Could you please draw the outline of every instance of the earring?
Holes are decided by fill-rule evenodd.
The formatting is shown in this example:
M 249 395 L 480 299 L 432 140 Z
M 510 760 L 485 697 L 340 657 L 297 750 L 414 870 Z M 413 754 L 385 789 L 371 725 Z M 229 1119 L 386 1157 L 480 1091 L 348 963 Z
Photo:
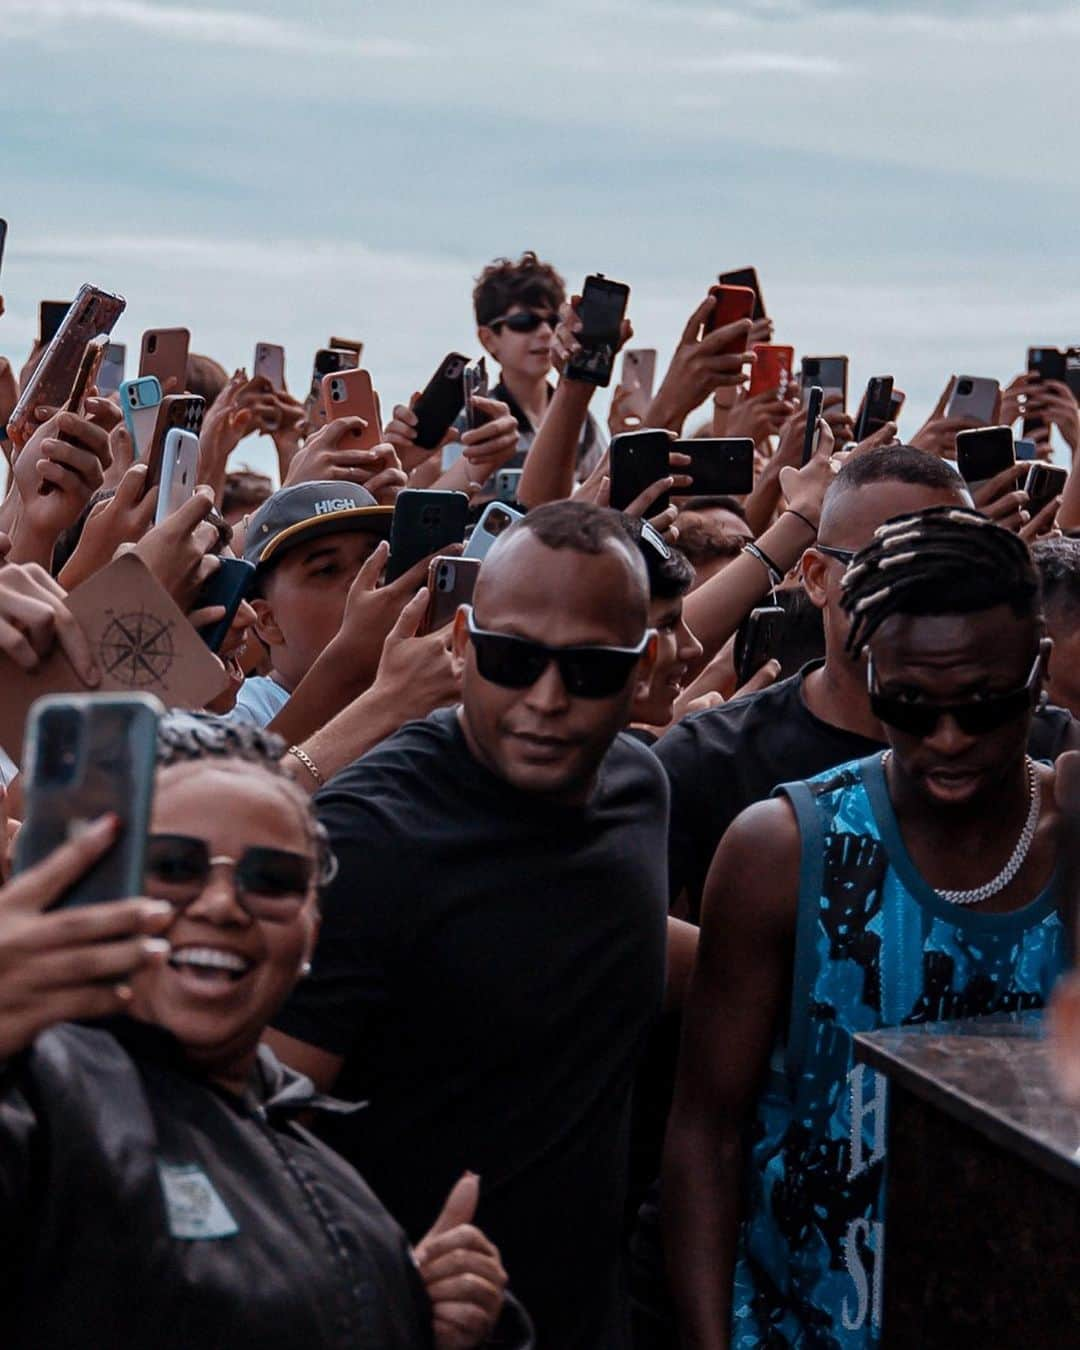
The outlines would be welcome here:
M 301 965 L 299 969 L 299 978 L 306 978 L 311 974 L 312 968 L 312 964 L 309 960 L 305 960 Z

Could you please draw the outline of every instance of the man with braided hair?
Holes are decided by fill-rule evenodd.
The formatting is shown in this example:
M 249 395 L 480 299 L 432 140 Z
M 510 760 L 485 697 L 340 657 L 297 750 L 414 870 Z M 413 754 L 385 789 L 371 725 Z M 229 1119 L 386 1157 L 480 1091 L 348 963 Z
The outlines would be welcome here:
M 886 1083 L 852 1060 L 854 1032 L 1042 1006 L 1063 964 L 1064 930 L 1054 891 L 1059 825 L 1054 768 L 1028 758 L 1028 737 L 1051 646 L 1044 634 L 1038 577 L 1025 543 L 968 508 L 944 506 L 905 516 L 880 527 L 845 572 L 842 603 L 851 620 L 847 647 L 866 660 L 870 704 L 888 737 L 888 749 L 782 789 L 737 817 L 716 853 L 706 884 L 699 956 L 686 1009 L 678 1085 L 667 1137 L 663 1199 L 665 1232 L 684 1343 L 705 1350 L 727 1347 L 874 1347 L 881 1335 Z

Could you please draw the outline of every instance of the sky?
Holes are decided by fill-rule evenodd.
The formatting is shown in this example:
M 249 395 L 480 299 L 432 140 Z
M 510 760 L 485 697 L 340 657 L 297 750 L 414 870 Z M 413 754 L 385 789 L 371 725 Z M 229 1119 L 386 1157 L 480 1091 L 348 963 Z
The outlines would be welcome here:
M 448 349 L 477 350 L 469 303 L 472 280 L 488 259 L 534 247 L 576 285 L 593 270 L 629 283 L 637 343 L 669 352 L 687 316 L 719 271 L 755 264 L 779 340 L 806 354 L 850 353 L 852 389 L 889 372 L 910 397 L 901 432 L 915 430 L 952 372 L 1009 378 L 1023 367 L 1027 345 L 1080 343 L 1080 182 L 1074 88 L 1080 60 L 1080 4 L 1043 0 L 737 0 L 466 0 L 1 0 L 0 215 L 9 220 L 0 351 L 21 362 L 35 333 L 40 298 L 68 298 L 84 280 L 127 296 L 129 306 L 114 336 L 129 345 L 129 375 L 144 327 L 188 325 L 194 346 L 232 367 L 250 364 L 256 340 L 284 343 L 291 387 L 303 395 L 314 350 L 334 335 L 360 338 L 385 407 L 419 389 Z M 266 442 L 247 441 L 237 458 L 265 465 Z

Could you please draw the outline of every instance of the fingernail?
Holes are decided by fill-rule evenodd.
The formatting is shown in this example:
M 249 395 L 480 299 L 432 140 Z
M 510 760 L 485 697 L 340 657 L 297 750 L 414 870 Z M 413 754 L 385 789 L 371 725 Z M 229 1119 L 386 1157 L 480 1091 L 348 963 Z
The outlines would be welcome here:
M 148 900 L 142 906 L 143 912 L 146 916 L 152 918 L 163 917 L 174 913 L 174 907 L 170 902 L 161 900 Z
M 154 957 L 167 955 L 171 950 L 171 945 L 167 940 L 158 938 L 143 938 L 140 943 L 140 949 L 145 956 Z

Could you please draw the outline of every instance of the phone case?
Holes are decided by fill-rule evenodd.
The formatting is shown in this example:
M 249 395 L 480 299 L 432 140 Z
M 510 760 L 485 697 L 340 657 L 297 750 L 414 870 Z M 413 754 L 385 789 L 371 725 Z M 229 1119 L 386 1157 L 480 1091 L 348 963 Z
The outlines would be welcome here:
M 744 287 L 753 290 L 755 297 L 755 303 L 753 312 L 751 316 L 754 321 L 767 317 L 759 280 L 755 268 L 750 267 L 722 273 L 718 277 L 719 283 L 723 285 Z
M 81 414 L 89 389 L 96 386 L 97 375 L 103 361 L 108 343 L 106 338 L 100 335 L 86 344 L 71 391 L 63 406 L 63 411 Z
M 889 419 L 893 385 L 893 376 L 872 377 L 868 382 L 854 432 L 855 441 L 861 441 L 882 428 Z
M 466 365 L 462 374 L 463 401 L 465 417 L 465 430 L 470 431 L 481 427 L 489 420 L 488 415 L 475 406 L 474 399 L 478 397 L 485 398 L 489 395 L 489 385 L 485 356 Z
M 485 508 L 471 534 L 463 556 L 468 559 L 483 560 L 501 534 L 517 521 L 524 518 L 523 513 L 501 502 L 490 502 Z
M 355 365 L 359 366 L 363 355 L 364 343 L 358 340 L 331 336 L 328 345 L 329 349 L 341 349 L 353 352 L 356 357 Z
M 412 409 L 417 418 L 416 443 L 421 449 L 432 450 L 437 447 L 463 408 L 465 399 L 463 375 L 469 359 L 458 352 L 451 352 L 444 358 Z
M 842 409 L 847 403 L 848 365 L 847 355 L 841 356 L 804 356 L 802 360 L 800 379 L 804 403 L 808 388 L 816 385 L 821 386 L 825 395 L 832 393 L 840 393 L 842 400 Z
M 392 520 L 387 580 L 393 581 L 422 559 L 437 553 L 451 544 L 463 542 L 467 521 L 469 500 L 466 493 L 416 489 L 405 489 L 398 495 Z
M 671 473 L 669 455 L 674 446 L 673 439 L 667 432 L 658 430 L 643 430 L 619 434 L 612 438 L 610 449 L 610 465 L 611 469 L 610 502 L 614 509 L 623 511 L 650 486 Z M 650 514 L 655 514 L 667 509 L 671 495 L 665 492 L 650 509 Z
M 171 393 L 181 393 L 186 389 L 187 377 L 187 363 L 191 333 L 186 328 L 148 329 L 142 336 L 139 372 L 140 376 L 156 375 L 165 389 L 170 379 L 176 379 L 176 387 Z
M 121 409 L 127 430 L 132 441 L 135 459 L 144 459 L 152 443 L 162 392 L 160 383 L 154 375 L 127 381 L 121 384 L 119 392 Z
M 218 569 L 209 577 L 200 590 L 193 608 L 198 609 L 224 605 L 226 612 L 218 621 L 197 630 L 211 652 L 217 652 L 230 628 L 240 605 L 250 591 L 256 569 L 254 564 L 239 558 L 222 558 Z
M 155 525 L 160 524 L 184 504 L 194 493 L 197 482 L 199 440 L 192 433 L 173 428 L 166 435 L 162 457 L 161 479 L 155 515 Z
M 1004 426 L 962 430 L 956 434 L 957 469 L 968 484 L 984 481 L 997 475 L 1015 463 L 1015 451 L 1011 428 Z
M 776 390 L 780 399 L 785 397 L 793 376 L 794 349 L 790 346 L 767 344 L 755 344 L 752 350 L 757 359 L 752 366 L 749 393 L 750 397 Z
M 146 457 L 148 463 L 147 490 L 160 484 L 164 446 L 169 432 L 175 428 L 189 432 L 198 437 L 200 432 L 205 408 L 205 400 L 199 395 L 166 395 L 158 406 L 153 437 Z
M 627 349 L 623 355 L 622 373 L 620 383 L 628 392 L 626 403 L 627 412 L 641 420 L 645 418 L 652 399 L 657 358 L 657 349 Z
M 23 391 L 9 420 L 7 428 L 9 438 L 20 444 L 37 426 L 33 411 L 39 407 L 60 408 L 69 397 L 87 345 L 96 336 L 109 334 L 127 305 L 123 298 L 104 292 L 91 285 L 83 285 Z
M 956 383 L 945 410 L 946 418 L 968 417 L 986 424 L 993 423 L 999 391 L 999 382 L 994 379 L 962 375 L 957 378 Z
M 156 726 L 164 706 L 152 695 L 68 694 L 41 698 L 30 708 L 23 764 L 24 819 L 16 844 L 15 871 L 22 872 L 49 856 L 55 849 L 106 812 L 115 812 L 123 823 L 116 843 L 60 900 L 56 908 L 128 898 L 141 894 L 146 835 L 149 823 L 156 761 Z
M 284 348 L 278 344 L 256 343 L 253 365 L 253 376 L 262 376 L 268 380 L 275 390 L 285 390 L 285 355 Z
M 599 387 L 609 386 L 630 291 L 628 285 L 608 280 L 599 273 L 586 278 L 577 312 L 582 325 L 576 336 L 583 350 L 568 362 L 565 372 L 566 378 L 591 383 Z
M 754 608 L 747 618 L 744 630 L 738 635 L 741 640 L 738 661 L 736 684 L 741 687 L 777 652 L 786 619 L 786 612 L 782 607 L 775 605 Z
M 124 344 L 110 343 L 106 350 L 104 359 L 98 373 L 97 382 L 99 394 L 105 398 L 117 393 L 124 378 L 126 348 Z
M 430 598 L 427 610 L 418 631 L 420 635 L 436 631 L 452 621 L 460 605 L 471 603 L 472 597 L 481 563 L 476 559 L 440 556 L 433 558 L 429 568 L 427 583 Z
M 497 471 L 495 481 L 495 490 L 497 499 L 501 502 L 513 505 L 517 504 L 517 496 L 524 469 L 504 469 Z
M 740 286 L 719 285 L 711 287 L 711 292 L 716 298 L 714 309 L 704 326 L 704 333 L 708 334 L 720 328 L 743 319 L 750 319 L 754 311 L 756 300 L 756 293 L 748 287 Z M 731 351 L 743 350 L 743 339 L 737 339 L 724 350 Z
M 349 417 L 364 418 L 368 425 L 359 434 L 345 435 L 338 444 L 341 449 L 372 449 L 383 440 L 378 401 L 369 371 L 360 369 L 351 369 L 327 375 L 322 379 L 322 398 L 326 421 Z
M 6 242 L 7 230 L 7 221 L 0 217 L 0 268 L 2 268 L 4 254 Z
M 321 425 L 326 421 L 326 415 L 323 400 L 323 381 L 326 375 L 359 367 L 359 355 L 351 349 L 340 349 L 331 347 L 317 350 L 313 362 L 312 380 L 308 396 L 308 402 L 312 419 Z
M 1038 463 L 1033 463 L 1029 469 L 1024 482 L 1024 489 L 1029 495 L 1028 510 L 1032 519 L 1055 498 L 1063 492 L 1068 476 L 1068 471 L 1062 466 Z
M 670 448 L 690 457 L 692 464 L 684 471 L 692 477 L 692 485 L 683 492 L 687 495 L 711 496 L 716 495 L 742 496 L 752 491 L 754 472 L 754 441 L 750 438 L 701 438 L 675 442 Z
M 817 424 L 820 419 L 824 400 L 824 391 L 822 387 L 815 385 L 803 391 L 806 396 L 807 413 L 801 462 L 803 466 L 809 463 L 817 449 L 820 435 Z

